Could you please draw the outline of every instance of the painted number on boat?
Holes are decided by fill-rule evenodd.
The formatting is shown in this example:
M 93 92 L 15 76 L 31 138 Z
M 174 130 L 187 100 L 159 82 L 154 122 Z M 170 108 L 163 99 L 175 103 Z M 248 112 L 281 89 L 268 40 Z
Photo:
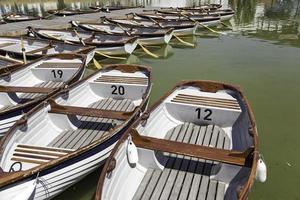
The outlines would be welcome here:
M 113 85 L 110 87 L 114 90 L 112 90 L 112 94 L 117 95 L 124 95 L 125 93 L 125 88 L 123 86 L 119 86 Z
M 62 78 L 63 74 L 63 71 L 61 70 L 53 70 L 51 71 L 53 74 L 54 78 Z
M 213 120 L 210 118 L 212 114 L 212 110 L 208 109 L 205 109 L 204 111 L 204 115 L 203 120 L 209 121 Z M 200 119 L 201 119 L 201 108 L 197 108 L 195 111 L 197 114 L 197 118 Z

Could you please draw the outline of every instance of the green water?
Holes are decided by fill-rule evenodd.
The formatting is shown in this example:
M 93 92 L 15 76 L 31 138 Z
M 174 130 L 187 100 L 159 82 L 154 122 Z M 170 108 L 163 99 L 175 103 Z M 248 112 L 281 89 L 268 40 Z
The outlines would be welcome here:
M 275 0 L 271 1 L 247 0 L 232 0 L 227 3 L 236 10 L 236 17 L 229 22 L 233 25 L 234 32 L 223 29 L 228 35 L 219 36 L 206 32 L 195 38 L 184 38 L 196 44 L 196 48 L 190 48 L 174 45 L 175 41 L 169 46 L 157 49 L 150 49 L 155 53 L 162 55 L 161 59 L 153 59 L 146 56 L 141 52 L 129 57 L 128 63 L 137 63 L 153 67 L 154 85 L 151 98 L 151 102 L 155 101 L 178 81 L 185 79 L 205 79 L 223 81 L 239 85 L 243 89 L 251 104 L 257 121 L 260 145 L 260 150 L 263 154 L 268 167 L 268 180 L 264 184 L 256 182 L 250 195 L 250 199 L 295 200 L 300 199 L 299 183 L 300 179 L 300 158 L 299 154 L 300 142 L 300 130 L 297 123 L 300 118 L 300 70 L 300 30 L 299 1 L 286 0 L 281 2 Z M 55 200 L 69 199 L 84 200 L 93 199 L 96 185 L 100 170 L 98 170 L 59 196 Z M 156 5 L 163 1 L 146 1 L 147 5 Z M 117 62 L 112 60 L 105 60 L 100 63 L 112 63 Z M 145 1 L 134 1 L 134 3 L 141 4 Z M 187 6 L 192 3 L 187 0 Z M 176 4 L 182 3 L 175 0 Z

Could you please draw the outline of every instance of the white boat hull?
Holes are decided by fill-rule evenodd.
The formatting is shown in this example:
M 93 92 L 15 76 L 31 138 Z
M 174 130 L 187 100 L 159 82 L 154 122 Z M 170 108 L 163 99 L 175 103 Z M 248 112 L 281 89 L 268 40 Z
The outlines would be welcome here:
M 131 43 L 127 43 L 122 46 L 110 47 L 96 48 L 96 51 L 109 55 L 129 55 L 133 53 L 133 52 L 136 48 L 138 43 L 136 42 L 138 41 L 135 41 Z
M 197 28 L 197 26 L 195 26 L 191 28 L 177 29 L 176 29 L 172 32 L 174 32 L 174 35 L 179 36 L 194 35 L 195 35 Z
M 220 24 L 221 21 L 219 20 L 215 20 L 213 21 L 201 22 L 200 24 L 204 25 L 209 27 L 216 26 L 219 24 Z M 201 28 L 201 25 L 197 26 Z
M 102 165 L 104 160 L 108 157 L 110 152 L 115 145 L 114 143 L 102 151 L 97 153 L 92 156 L 53 172 L 43 176 L 38 177 L 39 180 L 34 193 L 34 200 L 45 199 L 50 199 L 56 196 L 65 190 L 79 181 L 97 168 Z M 0 191 L 0 200 L 6 200 L 14 198 L 16 195 L 24 190 L 28 187 L 32 185 L 35 179 L 26 181 Z
M 168 44 L 170 41 L 172 37 L 173 33 L 169 33 L 171 34 L 167 34 L 161 37 L 154 37 L 144 38 L 140 38 L 138 39 L 138 43 L 142 44 L 143 45 L 161 45 Z
M 233 14 L 229 15 L 221 16 L 221 21 L 226 21 L 231 19 L 234 15 L 235 14 Z
M 95 50 L 92 51 L 87 54 L 86 61 L 86 65 L 88 65 L 91 61 L 93 58 L 95 54 Z

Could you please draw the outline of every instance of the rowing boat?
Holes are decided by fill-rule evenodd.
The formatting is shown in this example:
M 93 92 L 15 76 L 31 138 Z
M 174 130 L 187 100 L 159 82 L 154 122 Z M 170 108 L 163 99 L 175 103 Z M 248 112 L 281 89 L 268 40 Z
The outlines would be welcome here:
M 34 60 L 42 57 L 46 55 L 55 54 L 67 53 L 74 54 L 84 54 L 88 57 L 86 59 L 87 65 L 94 56 L 94 51 L 95 47 L 93 47 L 71 44 L 67 44 L 62 42 L 45 40 L 28 37 L 14 37 L 0 36 L 0 55 L 4 56 L 8 56 L 12 58 L 19 59 L 23 59 L 23 53 L 22 49 L 24 50 L 27 60 Z M 21 46 L 23 42 L 23 47 Z
M 96 6 L 91 6 L 88 8 L 95 10 L 106 12 L 114 11 L 118 10 L 129 9 L 142 8 L 145 6 L 100 6 L 94 5 Z
M 71 30 L 46 29 L 28 27 L 28 31 L 32 37 L 33 36 L 37 38 L 54 40 L 63 41 L 69 43 L 82 44 L 96 47 L 96 52 L 99 52 L 103 54 L 112 55 L 126 55 L 130 54 L 134 51 L 137 46 L 137 37 L 115 35 L 100 33 L 95 34 L 95 33 Z
M 225 21 L 229 20 L 233 17 L 235 12 L 231 9 L 222 9 L 209 11 L 203 10 L 199 10 L 191 9 L 193 10 L 184 9 L 186 10 L 174 9 L 165 9 L 161 10 L 154 10 L 159 13 L 170 14 L 182 14 L 190 16 L 199 15 L 219 15 L 221 20 L 221 21 Z
M 9 72 L 11 72 L 18 69 L 18 68 L 22 67 L 22 64 L 24 64 L 20 61 L 13 59 L 1 56 L 0 57 L 0 75 Z
M 47 12 L 52 15 L 61 16 L 70 16 L 75 15 L 86 14 L 95 13 L 98 11 L 92 10 L 88 10 L 72 9 L 63 9 L 61 10 L 48 10 Z
M 217 10 L 221 8 L 223 6 L 220 4 L 204 4 L 204 5 L 189 7 L 177 7 L 174 9 L 189 10 L 201 10 L 208 11 Z M 166 7 L 161 9 L 171 9 L 169 8 L 173 9 L 173 7 Z
M 180 13 L 169 13 L 169 14 L 154 12 L 147 12 L 143 13 L 135 13 L 136 16 L 147 19 L 169 21 L 176 20 L 180 21 L 181 20 L 187 20 L 196 21 L 202 24 L 202 25 L 211 26 L 215 26 L 219 24 L 220 24 L 220 16 L 218 15 L 202 15 L 204 14 L 196 15 L 187 15 Z
M 3 20 L 7 23 L 20 22 L 26 21 L 37 20 L 42 19 L 41 17 L 27 16 L 29 15 L 18 14 L 10 13 L 12 14 L 7 14 L 2 16 Z
M 147 105 L 151 88 L 151 73 L 149 68 L 135 65 L 113 65 L 104 68 L 79 82 L 72 85 L 36 107 L 28 113 L 11 128 L 1 144 L 1 165 L 2 170 L 0 176 L 0 200 L 15 199 L 50 199 L 57 195 L 86 176 L 102 164 L 117 141 L 138 116 L 143 112 Z
M 20 118 L 23 112 L 26 112 L 34 106 L 60 90 L 64 87 L 78 80 L 83 76 L 85 67 L 85 57 L 80 55 L 68 54 L 61 54 L 59 55 L 45 56 L 35 61 L 25 65 L 15 70 L 6 73 L 2 73 L 0 77 L 0 136 L 4 134 L 15 121 Z
M 88 23 L 84 22 L 72 21 L 71 24 L 75 27 L 80 28 L 81 30 L 98 32 L 116 35 L 138 37 L 138 42 L 143 45 L 161 45 L 168 44 L 172 37 L 173 29 L 164 29 L 157 27 L 131 27 L 119 25 L 109 23 Z
M 246 199 L 257 175 L 261 177 L 261 172 L 258 148 L 258 139 L 255 121 L 250 107 L 243 93 L 236 87 L 223 83 L 207 81 L 185 81 L 179 84 L 158 101 L 150 110 L 145 112 L 127 131 L 119 141 L 108 158 L 100 176 L 96 193 L 96 200 L 104 200 L 172 199 Z
M 102 19 L 103 21 L 107 21 L 111 23 L 118 24 L 129 27 L 138 27 L 159 28 L 172 28 L 173 30 L 173 34 L 179 36 L 194 35 L 196 32 L 198 26 L 197 23 L 193 22 L 189 20 L 174 20 L 170 21 L 162 20 L 153 20 L 141 18 L 133 15 L 127 15 L 126 17 L 112 18 L 107 18 L 103 17 Z

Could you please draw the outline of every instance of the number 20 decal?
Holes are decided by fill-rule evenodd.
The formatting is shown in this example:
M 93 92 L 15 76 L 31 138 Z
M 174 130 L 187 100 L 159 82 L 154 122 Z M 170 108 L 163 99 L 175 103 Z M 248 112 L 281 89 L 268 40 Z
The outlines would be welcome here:
M 125 90 L 124 86 L 119 86 L 113 85 L 110 87 L 114 90 L 112 90 L 112 94 L 117 95 L 124 95 L 125 94 Z
M 205 109 L 204 111 L 205 117 L 204 115 L 203 120 L 209 121 L 213 120 L 210 118 L 212 114 L 212 110 L 208 109 Z M 200 119 L 201 119 L 201 108 L 198 108 L 194 111 L 197 112 L 197 118 Z
M 53 70 L 51 71 L 53 74 L 54 78 L 62 78 L 63 74 L 63 71 L 61 70 Z

